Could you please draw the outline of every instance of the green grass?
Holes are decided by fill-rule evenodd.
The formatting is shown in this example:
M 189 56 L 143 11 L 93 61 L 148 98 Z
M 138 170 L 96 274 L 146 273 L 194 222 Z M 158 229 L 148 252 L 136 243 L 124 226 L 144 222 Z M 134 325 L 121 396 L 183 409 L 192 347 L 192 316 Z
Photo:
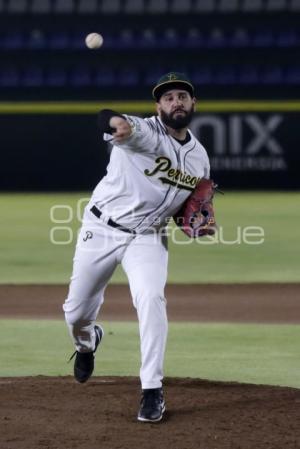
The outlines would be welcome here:
M 214 380 L 247 382 L 248 383 L 282 385 L 300 388 L 300 351 L 299 347 L 300 329 L 298 325 L 212 324 L 180 323 L 170 323 L 169 336 L 166 355 L 165 375 L 169 377 L 190 377 Z M 68 357 L 74 352 L 64 321 L 34 320 L 0 320 L 0 376 L 25 376 L 48 375 L 53 376 L 72 375 L 73 363 L 67 364 Z M 97 353 L 95 375 L 129 375 L 138 376 L 140 359 L 138 329 L 137 323 L 123 322 L 104 322 L 105 337 Z
M 237 193 L 229 192 L 224 195 L 216 195 L 215 204 L 217 220 L 222 229 L 223 240 L 218 243 L 208 244 L 209 240 L 189 241 L 179 230 L 176 234 L 181 243 L 170 243 L 169 282 L 189 283 L 281 282 L 300 282 L 299 260 L 300 223 L 300 193 L 262 193 Z M 76 240 L 76 233 L 80 225 L 76 217 L 76 205 L 79 198 L 89 198 L 89 193 L 81 194 L 0 194 L 0 283 L 67 283 L 71 274 L 73 254 Z M 263 243 L 259 245 L 249 245 L 242 240 L 233 244 L 229 242 L 237 241 L 238 229 L 243 233 L 247 226 L 258 226 L 263 228 L 265 234 Z M 50 230 L 55 226 L 71 226 L 72 241 L 65 245 L 53 245 L 50 240 Z M 71 208 L 73 218 L 70 223 L 52 223 L 50 219 L 50 208 L 55 205 L 66 205 Z M 126 277 L 119 268 L 112 279 L 115 283 L 126 282 Z M 57 231 L 55 237 L 61 241 L 69 237 L 68 231 Z M 67 219 L 66 210 L 56 210 L 56 218 Z

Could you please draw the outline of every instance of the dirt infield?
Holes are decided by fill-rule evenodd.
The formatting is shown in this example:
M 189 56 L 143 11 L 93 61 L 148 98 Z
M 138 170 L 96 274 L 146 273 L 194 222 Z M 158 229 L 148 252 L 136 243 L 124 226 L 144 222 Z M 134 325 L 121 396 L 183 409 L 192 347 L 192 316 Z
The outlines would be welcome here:
M 180 285 L 167 285 L 166 294 L 168 302 L 168 315 L 170 320 L 177 321 L 207 321 L 237 322 L 300 323 L 300 284 L 269 284 L 213 285 L 208 284 L 198 285 Z M 62 304 L 67 294 L 67 286 L 59 285 L 28 285 L 24 286 L 0 285 L 0 316 L 16 318 L 27 317 L 59 318 L 63 319 Z M 101 320 L 136 320 L 136 314 L 131 302 L 129 289 L 127 285 L 109 285 L 105 294 L 105 302 L 101 310 Z
M 166 379 L 164 385 L 167 408 L 165 419 L 159 425 L 136 422 L 140 386 L 137 378 L 106 377 L 94 377 L 86 384 L 77 384 L 72 377 L 50 378 L 40 376 L 33 378 L 0 378 L 0 449 L 151 449 L 155 448 L 194 449 L 300 449 L 300 389 L 218 382 L 188 379 Z M 300 284 L 252 285 L 230 285 L 168 286 L 167 291 L 169 315 L 170 320 L 262 322 L 293 323 L 300 322 Z M 1 286 L 0 291 L 0 317 L 28 317 L 63 318 L 61 306 L 68 288 L 62 286 Z M 102 318 L 106 320 L 135 319 L 135 312 L 131 306 L 128 288 L 124 286 L 110 286 L 107 291 L 107 300 L 103 308 Z

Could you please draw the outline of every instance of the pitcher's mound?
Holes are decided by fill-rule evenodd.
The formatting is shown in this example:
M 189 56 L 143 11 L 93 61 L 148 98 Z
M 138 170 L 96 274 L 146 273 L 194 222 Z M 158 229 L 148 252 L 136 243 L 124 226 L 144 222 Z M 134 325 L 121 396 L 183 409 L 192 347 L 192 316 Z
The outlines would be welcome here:
M 300 447 L 300 390 L 290 388 L 217 382 L 189 379 L 165 379 L 164 387 L 167 410 L 163 421 L 157 424 L 141 423 L 136 420 L 140 396 L 140 387 L 138 378 L 118 377 L 95 377 L 85 384 L 78 384 L 70 377 L 29 377 L 25 378 L 0 378 L 1 411 L 0 416 L 0 448 L 5 449 L 145 449 L 267 449 L 294 449 Z

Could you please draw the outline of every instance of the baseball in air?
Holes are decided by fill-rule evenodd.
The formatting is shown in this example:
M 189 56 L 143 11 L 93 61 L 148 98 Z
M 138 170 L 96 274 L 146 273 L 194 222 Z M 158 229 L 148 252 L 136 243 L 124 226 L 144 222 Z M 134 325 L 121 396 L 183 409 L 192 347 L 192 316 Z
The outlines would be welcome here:
M 103 43 L 103 38 L 100 34 L 96 33 L 91 33 L 87 35 L 85 39 L 86 46 L 90 49 L 97 49 L 101 47 Z

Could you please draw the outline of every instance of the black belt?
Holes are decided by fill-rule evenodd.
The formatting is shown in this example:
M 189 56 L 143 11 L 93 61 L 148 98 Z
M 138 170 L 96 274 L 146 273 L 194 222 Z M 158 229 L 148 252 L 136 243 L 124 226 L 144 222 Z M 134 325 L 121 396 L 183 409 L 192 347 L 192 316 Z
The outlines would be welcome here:
M 129 229 L 115 222 L 111 219 L 109 218 L 107 222 L 106 222 L 109 226 L 113 227 L 128 233 L 135 234 L 136 234 L 136 231 Z M 100 218 L 102 214 L 102 212 L 95 206 L 94 206 L 89 210 L 98 218 Z

